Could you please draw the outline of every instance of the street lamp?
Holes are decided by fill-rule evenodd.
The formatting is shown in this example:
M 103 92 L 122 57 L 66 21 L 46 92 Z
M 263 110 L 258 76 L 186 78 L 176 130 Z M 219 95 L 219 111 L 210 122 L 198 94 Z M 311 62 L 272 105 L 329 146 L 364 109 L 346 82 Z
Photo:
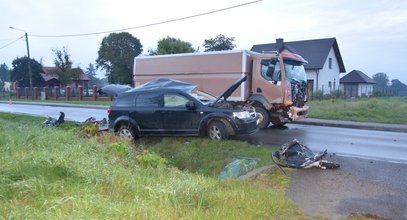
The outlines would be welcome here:
M 28 66 L 29 76 L 29 80 L 31 96 L 33 99 L 34 94 L 32 92 L 33 85 L 32 84 L 32 73 L 30 59 L 29 45 L 28 40 L 28 36 L 27 31 L 17 28 L 11 26 L 8 28 L 20 31 L 25 32 L 26 43 L 28 59 Z

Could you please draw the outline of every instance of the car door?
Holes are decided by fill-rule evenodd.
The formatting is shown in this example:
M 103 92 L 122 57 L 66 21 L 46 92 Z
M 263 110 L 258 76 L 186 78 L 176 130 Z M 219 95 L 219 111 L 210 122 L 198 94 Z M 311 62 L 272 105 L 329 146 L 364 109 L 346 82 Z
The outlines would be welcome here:
M 197 135 L 199 130 L 199 124 L 204 113 L 199 111 L 200 102 L 184 94 L 174 92 L 164 93 L 164 106 L 162 114 L 162 120 L 164 129 L 166 134 L 176 134 L 193 135 Z M 198 109 L 187 109 L 186 103 L 190 101 L 194 102 L 197 105 Z
M 162 133 L 162 129 L 161 113 L 163 105 L 163 97 L 162 93 L 156 92 L 151 92 L 147 93 L 142 93 L 136 96 L 136 106 L 131 113 L 131 117 L 137 122 L 140 128 L 140 133 L 145 134 L 158 134 Z

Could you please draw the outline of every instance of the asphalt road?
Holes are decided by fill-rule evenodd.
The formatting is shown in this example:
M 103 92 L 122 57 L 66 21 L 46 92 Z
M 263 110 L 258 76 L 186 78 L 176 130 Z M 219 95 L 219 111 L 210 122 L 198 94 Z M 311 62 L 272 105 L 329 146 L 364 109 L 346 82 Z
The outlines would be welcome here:
M 392 132 L 345 128 L 331 127 L 290 124 L 282 128 L 271 127 L 262 130 L 255 134 L 238 138 L 246 140 L 254 144 L 262 144 L 275 146 L 279 146 L 292 140 L 296 139 L 307 146 L 314 151 L 322 151 L 327 149 L 329 153 L 333 153 L 349 157 L 353 157 L 388 161 L 393 162 L 407 163 L 407 133 L 401 132 Z
M 25 114 L 48 117 L 47 116 L 56 118 L 60 115 L 59 112 L 65 112 L 65 120 L 77 121 L 81 122 L 93 116 L 97 121 L 107 117 L 107 109 L 103 107 L 88 108 L 68 107 L 62 105 L 60 106 L 39 105 L 25 104 L 16 104 L 0 103 L 0 111 L 7 112 Z

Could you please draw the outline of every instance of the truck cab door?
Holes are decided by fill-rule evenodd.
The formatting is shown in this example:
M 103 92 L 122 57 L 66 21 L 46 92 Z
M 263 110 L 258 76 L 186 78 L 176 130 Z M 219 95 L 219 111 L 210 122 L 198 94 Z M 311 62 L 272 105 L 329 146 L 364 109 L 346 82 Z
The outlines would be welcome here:
M 283 100 L 285 88 L 285 79 L 284 72 L 281 67 L 283 66 L 281 60 L 276 58 L 257 58 L 253 64 L 252 81 L 252 94 L 262 96 L 266 98 L 269 103 L 283 103 Z

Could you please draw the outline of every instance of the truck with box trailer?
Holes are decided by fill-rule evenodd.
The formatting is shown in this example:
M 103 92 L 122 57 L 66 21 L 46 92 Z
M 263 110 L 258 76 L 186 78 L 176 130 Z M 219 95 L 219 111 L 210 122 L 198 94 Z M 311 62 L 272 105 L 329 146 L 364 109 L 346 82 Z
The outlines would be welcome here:
M 307 99 L 307 80 L 304 65 L 308 62 L 299 55 L 291 53 L 280 53 L 276 52 L 264 53 L 259 53 L 245 50 L 229 51 L 205 52 L 176 54 L 164 55 L 135 57 L 133 73 L 135 87 L 149 81 L 161 78 L 170 78 L 196 84 L 200 90 L 209 94 L 218 94 L 234 82 L 247 75 L 247 80 L 241 84 L 240 88 L 235 91 L 229 99 L 237 102 L 248 103 L 255 107 L 259 120 L 259 127 L 264 128 L 268 126 L 270 122 L 275 125 L 283 125 L 288 122 L 302 119 L 306 117 L 308 112 Z

